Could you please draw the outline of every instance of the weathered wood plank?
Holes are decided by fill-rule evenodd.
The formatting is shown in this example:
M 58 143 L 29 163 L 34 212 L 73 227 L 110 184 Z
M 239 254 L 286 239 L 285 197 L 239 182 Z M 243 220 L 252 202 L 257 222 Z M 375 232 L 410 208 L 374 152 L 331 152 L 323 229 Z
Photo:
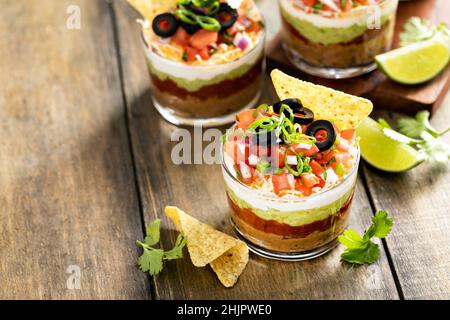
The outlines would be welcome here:
M 163 215 L 163 210 L 166 205 L 177 205 L 203 221 L 219 229 L 231 234 L 225 191 L 219 166 L 197 165 L 174 165 L 171 159 L 172 144 L 169 137 L 176 128 L 163 120 L 153 108 L 150 100 L 149 79 L 145 60 L 139 37 L 139 28 L 134 21 L 138 16 L 124 3 L 117 1 L 114 5 L 116 12 L 118 25 L 124 76 L 124 88 L 129 111 L 131 135 L 140 190 L 146 223 L 158 217 L 163 217 L 163 242 L 168 248 L 175 240 L 176 233 L 172 231 L 173 226 Z M 368 298 L 391 299 L 398 298 L 393 278 L 384 253 L 378 263 L 368 267 L 354 268 L 341 265 L 339 258 L 340 251 L 336 250 L 326 256 L 310 262 L 296 263 L 278 262 L 260 258 L 252 254 L 249 264 L 235 287 L 227 290 L 221 286 L 214 274 L 208 267 L 200 269 L 193 267 L 188 258 L 174 262 L 168 263 L 162 274 L 153 280 L 156 298 L 163 299 L 220 299 L 242 299 L 247 298 L 270 299 L 313 299 L 317 298 L 356 299 Z M 359 181 L 354 203 L 354 211 L 351 220 L 351 226 L 361 232 L 369 224 L 372 213 L 363 187 Z M 266 93 L 272 90 L 271 85 L 267 85 Z M 265 99 L 272 99 L 270 95 L 266 95 Z
M 373 197 L 376 208 L 389 210 L 395 218 L 396 224 L 391 235 L 387 239 L 388 249 L 391 254 L 405 299 L 450 299 L 450 293 L 450 226 L 450 172 L 447 166 L 436 166 L 432 164 L 426 163 L 408 172 L 400 174 L 387 174 L 371 169 L 366 166 L 364 171 L 370 191 Z M 450 109 L 450 94 L 448 94 L 443 105 L 433 117 L 432 123 L 439 131 L 449 127 Z M 378 112 L 374 115 L 383 117 L 395 124 L 399 115 Z M 450 138 L 448 134 L 444 139 L 450 143 Z
M 142 237 L 142 228 L 124 116 L 124 111 L 110 13 L 107 2 L 86 0 L 31 0 L 5 2 L 0 13 L 0 136 L 2 141 L 0 147 L 0 299 L 105 299 L 149 298 L 149 285 L 146 277 L 137 270 L 135 263 L 138 253 L 133 240 Z M 71 4 L 81 8 L 81 30 L 66 29 L 67 8 Z M 66 283 L 69 276 L 65 270 L 71 265 L 79 265 L 81 273 L 81 290 L 67 290 Z

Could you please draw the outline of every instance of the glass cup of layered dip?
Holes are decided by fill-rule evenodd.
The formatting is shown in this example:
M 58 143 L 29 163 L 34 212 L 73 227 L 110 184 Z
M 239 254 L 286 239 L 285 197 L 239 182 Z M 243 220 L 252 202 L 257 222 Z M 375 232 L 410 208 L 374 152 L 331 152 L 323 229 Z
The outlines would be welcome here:
M 336 79 L 354 77 L 371 71 L 376 68 L 374 60 L 375 56 L 390 50 L 392 45 L 398 0 L 279 0 L 282 22 L 282 44 L 289 60 L 299 69 L 310 74 L 322 77 Z
M 318 104 L 313 107 L 311 96 L 305 96 L 304 103 L 298 98 L 285 99 L 271 106 L 262 105 L 257 108 L 244 111 L 238 115 L 236 124 L 224 135 L 222 153 L 222 168 L 231 215 L 231 220 L 237 235 L 245 241 L 253 252 L 269 258 L 296 261 L 314 258 L 327 252 L 337 245 L 337 238 L 347 226 L 352 201 L 355 189 L 360 153 L 354 128 L 333 119 L 326 120 L 327 114 L 320 111 L 329 104 L 322 104 L 322 96 L 317 97 Z M 371 103 L 364 99 L 350 102 L 356 108 L 355 104 L 362 100 L 361 110 L 367 114 L 372 110 Z M 322 94 L 327 97 L 337 93 L 333 90 Z M 307 102 L 311 109 L 304 106 Z M 318 85 L 314 89 L 322 90 Z
M 261 93 L 262 76 L 265 68 L 264 52 L 265 48 L 265 33 L 262 17 L 252 0 L 235 1 L 203 0 L 166 1 L 161 11 L 150 21 L 146 21 L 143 25 L 144 47 L 150 72 L 153 102 L 156 108 L 165 119 L 176 125 L 192 125 L 215 126 L 232 122 L 239 111 L 246 108 L 253 107 L 257 104 Z

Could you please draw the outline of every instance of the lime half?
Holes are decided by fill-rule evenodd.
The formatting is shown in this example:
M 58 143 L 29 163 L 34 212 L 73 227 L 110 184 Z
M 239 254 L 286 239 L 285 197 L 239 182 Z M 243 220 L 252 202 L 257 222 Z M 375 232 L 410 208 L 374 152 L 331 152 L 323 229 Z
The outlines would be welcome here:
M 438 40 L 429 40 L 421 42 L 415 43 L 377 56 L 375 59 L 379 67 L 390 79 L 403 84 L 417 84 L 425 82 L 433 78 L 443 70 L 449 62 L 450 56 L 450 50 L 447 44 Z
M 417 150 L 410 146 L 391 139 L 384 134 L 381 125 L 372 119 L 367 117 L 360 125 L 357 131 L 357 133 L 360 138 L 360 146 L 361 154 L 364 160 L 374 167 L 381 170 L 389 172 L 401 172 L 412 168 L 422 162 L 422 158 Z

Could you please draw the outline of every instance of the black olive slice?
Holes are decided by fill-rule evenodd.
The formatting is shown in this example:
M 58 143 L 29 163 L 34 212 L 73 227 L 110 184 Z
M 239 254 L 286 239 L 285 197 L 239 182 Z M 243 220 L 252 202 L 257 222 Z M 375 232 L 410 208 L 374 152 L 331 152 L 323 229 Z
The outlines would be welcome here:
M 283 104 L 287 105 L 288 106 L 294 111 L 303 107 L 301 103 L 298 99 L 290 98 L 278 102 L 273 105 L 273 109 L 275 113 L 280 114 L 281 108 Z M 287 116 L 289 116 L 289 112 L 287 110 L 284 114 Z
M 186 22 L 182 20 L 180 20 L 180 25 L 187 33 L 191 35 L 198 31 L 201 27 L 197 24 L 191 24 Z
M 157 15 L 154 19 L 152 25 L 153 30 L 155 34 L 163 38 L 166 38 L 171 36 L 175 34 L 178 28 L 178 22 L 176 18 L 173 14 L 169 13 L 162 13 L 164 14 Z
M 317 139 L 317 136 L 320 131 L 324 131 L 326 135 L 324 139 L 318 140 L 316 141 L 316 145 L 319 149 L 321 151 L 327 150 L 331 148 L 336 140 L 336 131 L 332 123 L 326 120 L 317 120 L 310 124 L 306 131 L 306 135 L 314 137 Z
M 314 120 L 314 113 L 309 109 L 304 107 L 298 99 L 290 98 L 291 99 L 286 99 L 278 102 L 273 105 L 273 109 L 275 113 L 279 114 L 281 110 L 282 105 L 284 104 L 290 107 L 294 114 L 294 123 L 297 123 L 301 125 L 306 125 L 310 123 Z M 288 110 L 284 110 L 283 114 L 287 117 L 290 117 L 290 114 Z
M 231 8 L 228 4 L 224 3 L 221 3 L 218 11 L 214 16 L 219 22 L 221 25 L 221 30 L 223 31 L 229 28 L 234 25 L 238 18 L 238 13 L 236 9 Z
M 297 123 L 301 125 L 306 125 L 311 123 L 314 119 L 314 115 L 313 111 L 307 108 L 303 107 L 299 108 L 301 109 L 295 109 L 293 110 L 294 114 L 294 123 Z

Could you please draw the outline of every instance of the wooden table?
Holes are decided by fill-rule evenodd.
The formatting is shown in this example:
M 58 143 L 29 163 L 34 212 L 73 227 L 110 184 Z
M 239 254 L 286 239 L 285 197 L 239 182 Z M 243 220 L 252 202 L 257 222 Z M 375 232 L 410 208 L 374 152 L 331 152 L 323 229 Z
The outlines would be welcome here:
M 389 175 L 375 171 L 362 164 L 360 172 L 350 225 L 361 232 L 367 227 L 374 210 L 387 209 L 396 219 L 395 229 L 382 246 L 381 259 L 372 266 L 350 267 L 339 262 L 341 248 L 313 261 L 294 263 L 271 261 L 252 255 L 247 267 L 234 289 L 224 289 L 209 268 L 194 268 L 188 258 L 169 263 L 160 275 L 152 279 L 136 269 L 136 260 L 140 252 L 134 241 L 143 238 L 144 225 L 161 216 L 166 205 L 176 205 L 220 230 L 231 233 L 220 169 L 217 165 L 174 165 L 170 158 L 171 148 L 170 135 L 176 128 L 161 119 L 150 103 L 149 78 L 135 20 L 138 16 L 124 1 L 80 0 L 33 0 L 23 1 L 3 0 L 0 15 L 0 133 L 0 299 L 198 299 L 202 298 L 311 299 L 450 299 L 450 170 L 426 164 L 404 174 Z M 69 30 L 66 26 L 68 5 L 78 5 L 81 9 L 81 29 Z M 271 35 L 276 31 L 278 22 L 273 0 L 258 1 L 266 13 Z M 450 116 L 450 95 L 432 121 L 439 130 L 447 127 Z M 79 266 L 81 274 L 80 289 L 67 289 L 70 266 Z M 176 234 L 171 223 L 163 217 L 163 243 L 168 247 L 174 242 Z M 265 102 L 275 98 L 268 82 Z M 389 119 L 397 116 L 384 113 Z

